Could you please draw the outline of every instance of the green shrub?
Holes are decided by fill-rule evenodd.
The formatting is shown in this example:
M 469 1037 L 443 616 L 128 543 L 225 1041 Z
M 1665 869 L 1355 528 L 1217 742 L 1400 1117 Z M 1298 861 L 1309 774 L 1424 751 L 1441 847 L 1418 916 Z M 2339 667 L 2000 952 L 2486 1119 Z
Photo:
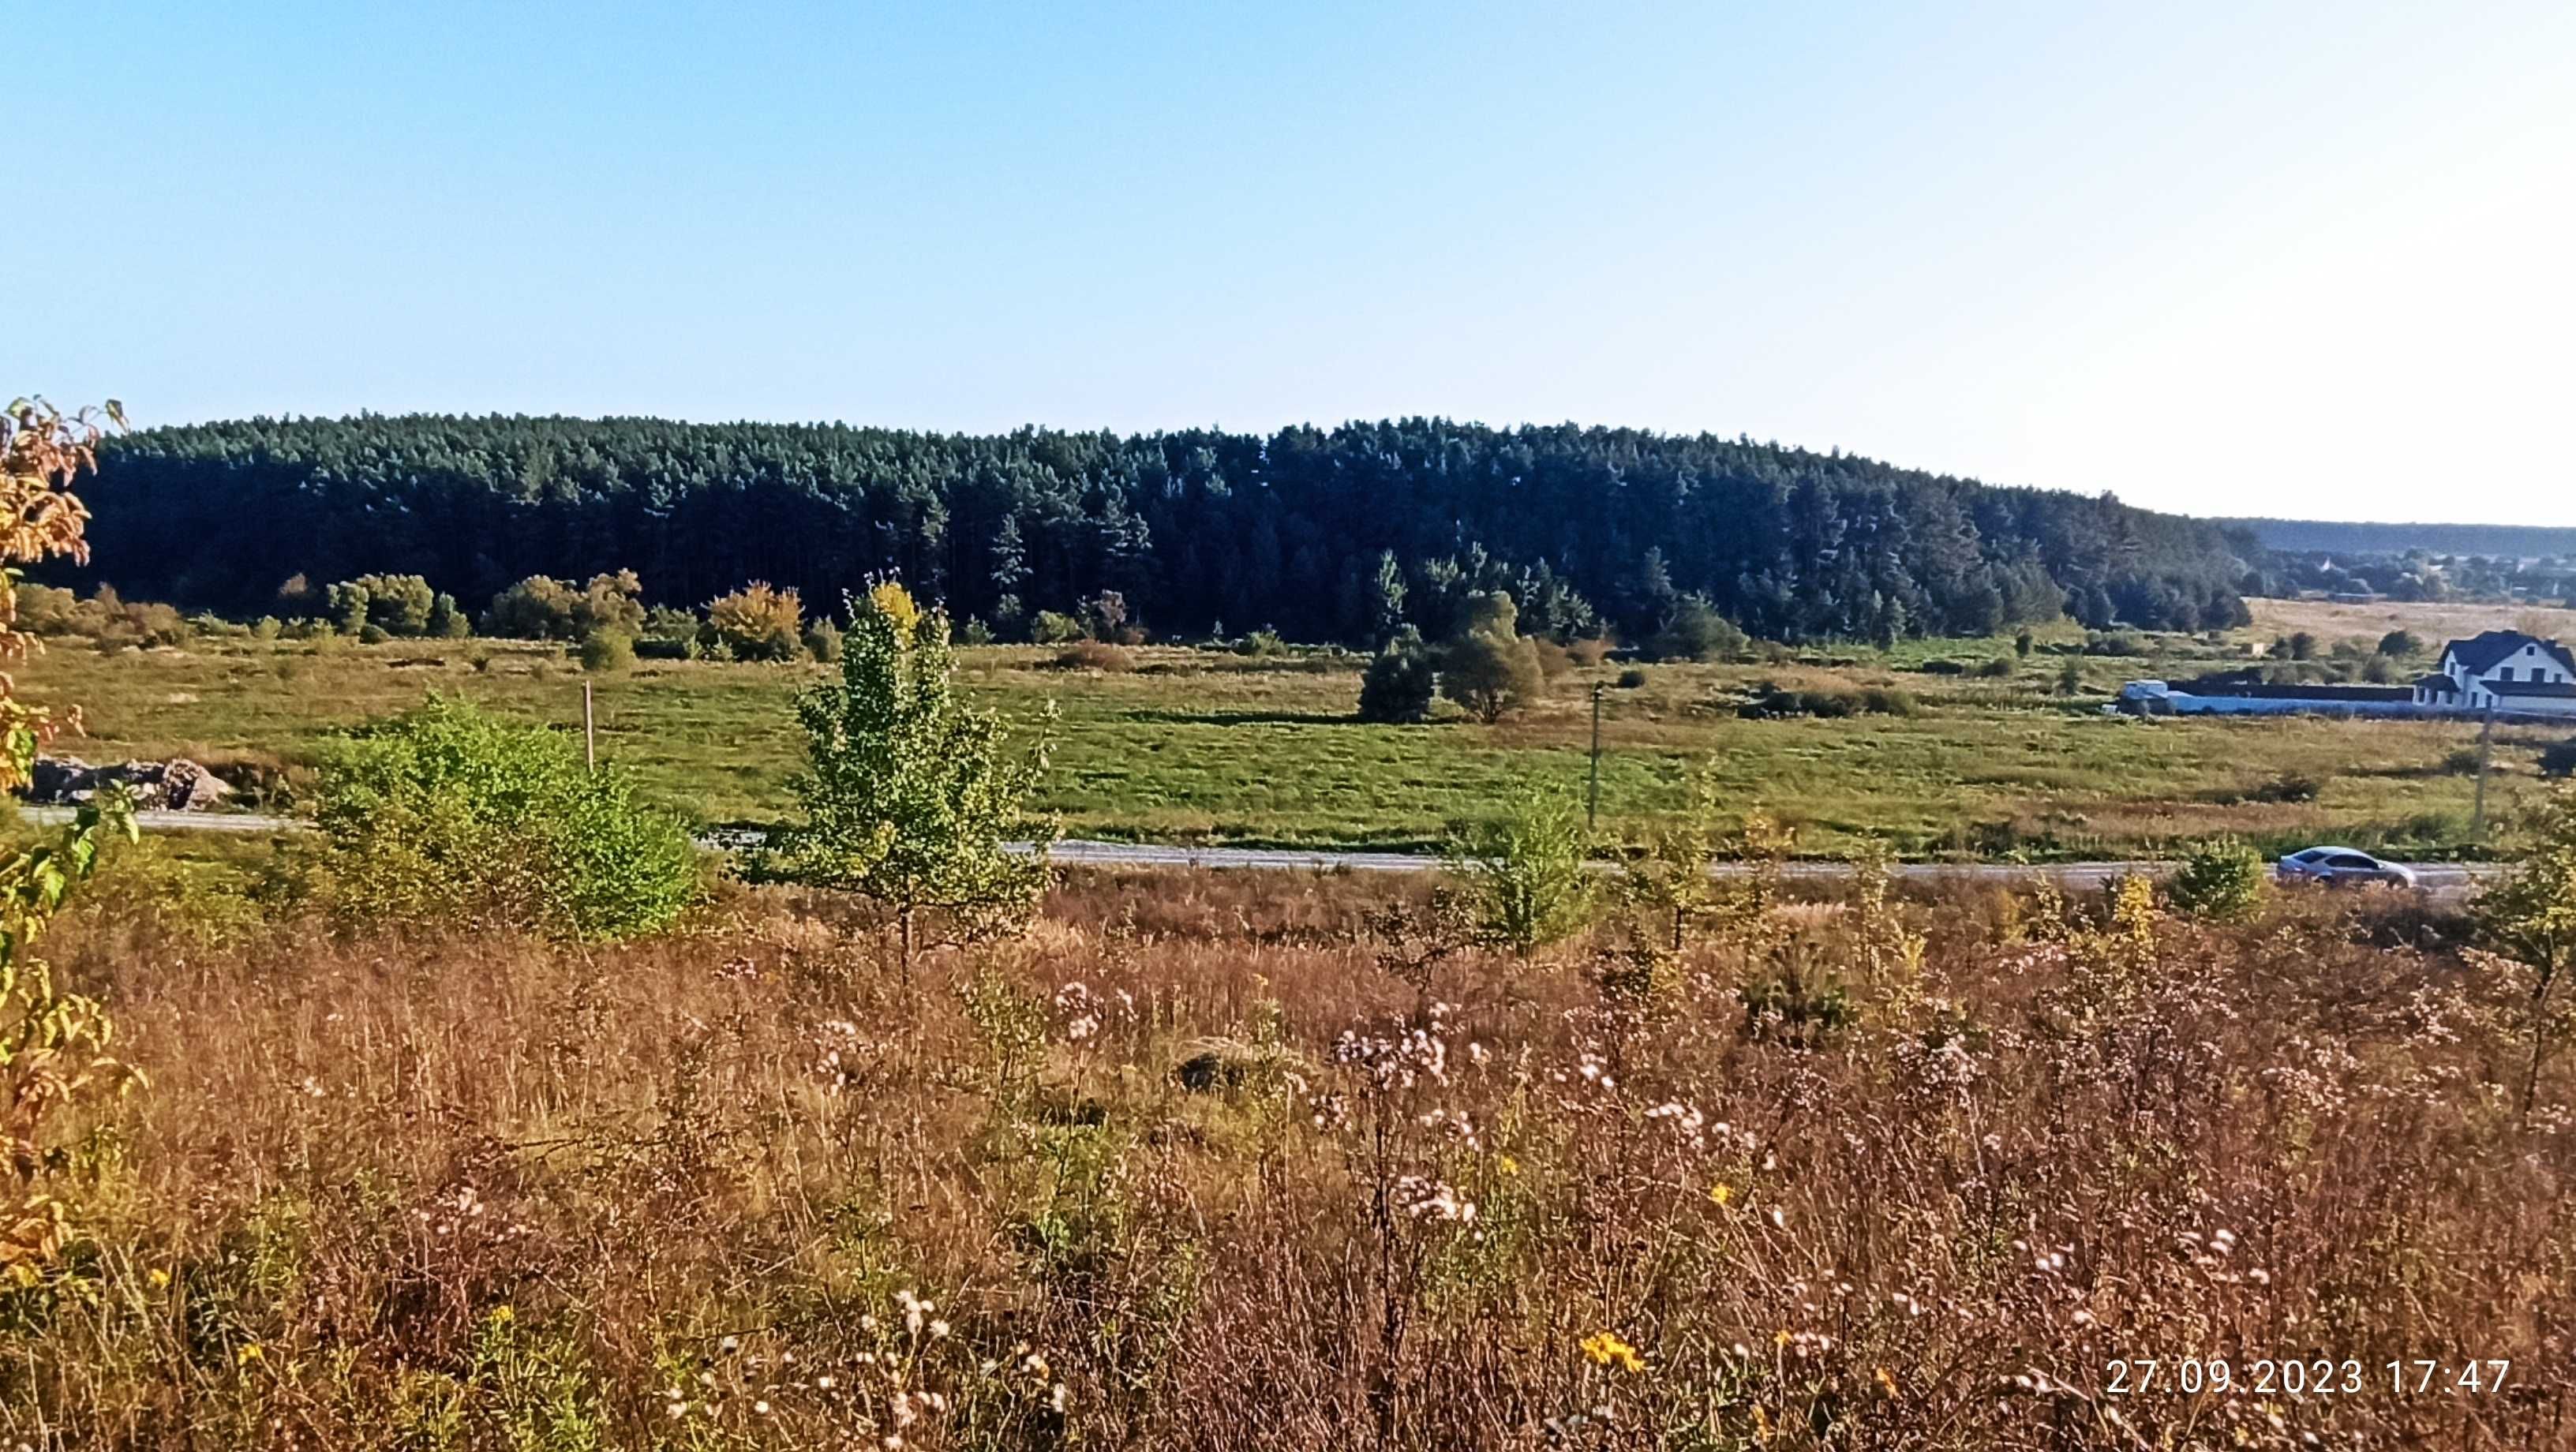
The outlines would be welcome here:
M 1751 700 L 1739 707 L 1739 715 L 1749 719 L 1770 719 L 1804 717 L 1839 719 L 1862 715 L 1886 715 L 1910 717 L 1920 714 L 1919 704 L 1906 692 L 1882 686 L 1857 690 L 1839 687 L 1793 689 L 1766 682 Z
M 1477 938 L 1486 945 L 1527 957 L 1538 948 L 1577 933 L 1589 920 L 1593 883 L 1584 866 L 1588 847 L 1580 809 L 1569 796 L 1534 790 L 1519 797 L 1503 815 L 1476 824 L 1452 839 L 1448 853 L 1452 870 L 1466 879 L 1473 890 Z
M 624 671 L 632 667 L 636 658 L 634 642 L 624 634 L 607 629 L 595 629 L 583 638 L 578 648 L 578 656 L 583 670 L 594 673 L 611 673 Z
M 2552 744 L 2542 751 L 2539 758 L 2539 769 L 2544 776 L 2558 778 L 2576 777 L 2576 737 L 2566 741 Z
M 639 579 L 631 570 L 595 575 L 580 590 L 547 576 L 529 576 L 496 595 L 484 618 L 485 632 L 497 636 L 532 639 L 579 640 L 595 629 L 608 629 L 635 636 L 646 622 Z
M 1641 689 L 1649 683 L 1648 673 L 1644 669 L 1631 667 L 1622 671 L 1617 680 L 1618 688 L 1626 690 Z
M 842 648 L 842 632 L 830 619 L 818 619 L 807 627 L 803 635 L 803 643 L 807 652 L 816 661 L 828 664 L 839 662 Z
M 480 921 L 566 938 L 617 940 L 666 928 L 695 897 L 699 878 L 690 840 L 678 820 L 638 804 L 628 777 L 614 766 L 586 772 L 578 746 L 552 731 L 504 722 L 460 700 L 434 696 L 420 708 L 360 728 L 325 761 L 319 780 L 320 859 L 328 902 L 349 921 L 414 925 Z
M 1743 631 L 1718 613 L 1704 596 L 1694 594 L 1683 597 L 1649 643 L 1650 651 L 1660 659 L 1700 661 L 1732 657 L 1742 653 L 1750 640 Z
M 693 660 L 701 657 L 702 647 L 694 636 L 678 637 L 647 637 L 636 640 L 633 644 L 634 653 L 639 659 L 662 660 Z
M 383 644 L 393 637 L 383 626 L 368 622 L 358 630 L 357 635 L 360 643 L 370 645 Z
M 1812 978 L 1792 962 L 1744 984 L 1738 991 L 1746 1013 L 1739 1033 L 1746 1041 L 1778 1044 L 1809 1051 L 1828 1047 L 1861 1020 L 1861 1011 L 1841 984 L 1828 978 Z
M 2239 840 L 2225 839 L 2196 846 L 2190 851 L 2167 885 L 2167 898 L 2176 911 L 2188 916 L 2216 922 L 2239 922 L 2251 917 L 2262 905 L 2269 868 L 2261 855 Z
M 1071 643 L 1054 658 L 1053 665 L 1060 669 L 1096 670 L 1109 673 L 1126 673 L 1136 668 L 1132 654 L 1123 647 L 1097 640 L 1083 639 Z
M 1081 622 L 1071 615 L 1055 611 L 1041 610 L 1033 618 L 1030 630 L 1030 639 L 1037 644 L 1061 644 L 1081 638 L 1085 633 Z
M 1535 643 L 1517 632 L 1517 606 L 1507 592 L 1493 591 L 1470 596 L 1468 627 L 1445 648 L 1440 665 L 1439 691 L 1488 725 L 1536 700 L 1544 692 L 1545 672 Z
M 2015 671 L 2014 661 L 2001 658 L 1993 658 L 1982 662 L 1976 667 L 1973 673 L 1976 677 L 1987 679 L 1999 679 L 2011 677 Z
M 1417 634 L 1410 626 L 1373 659 L 1363 679 L 1356 712 L 1361 721 L 1384 724 L 1412 724 L 1427 720 L 1435 693 L 1436 674 L 1432 660 Z

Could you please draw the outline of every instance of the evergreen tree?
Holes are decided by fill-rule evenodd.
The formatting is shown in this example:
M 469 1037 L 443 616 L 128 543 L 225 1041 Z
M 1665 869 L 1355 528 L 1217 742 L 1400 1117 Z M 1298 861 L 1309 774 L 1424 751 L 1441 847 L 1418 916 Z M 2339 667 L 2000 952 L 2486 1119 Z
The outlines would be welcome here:
M 1427 720 L 1435 693 L 1436 671 L 1429 653 L 1416 630 L 1407 625 L 1377 653 L 1364 676 L 1358 704 L 1358 718 L 1366 723 L 1409 724 Z

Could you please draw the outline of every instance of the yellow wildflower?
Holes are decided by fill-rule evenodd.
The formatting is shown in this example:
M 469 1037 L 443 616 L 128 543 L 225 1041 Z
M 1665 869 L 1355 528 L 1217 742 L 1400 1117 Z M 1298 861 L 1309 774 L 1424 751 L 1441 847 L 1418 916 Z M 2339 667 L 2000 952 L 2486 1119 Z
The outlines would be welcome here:
M 1767 1444 L 1771 1431 L 1770 1421 L 1762 1406 L 1757 1403 L 1752 1407 L 1755 1441 L 1759 1444 Z
M 1712 1184 L 1708 1194 L 1709 1199 L 1722 1209 L 1730 1205 L 1734 1195 L 1732 1187 L 1723 1182 L 1717 1182 Z
M 1900 1396 L 1898 1384 L 1889 1369 L 1882 1365 L 1875 1368 L 1875 1378 L 1890 1397 Z
M 1643 1363 L 1635 1348 L 1611 1331 L 1603 1330 L 1587 1338 L 1580 1344 L 1585 1355 L 1597 1365 L 1617 1365 L 1621 1370 L 1631 1373 L 1643 1372 Z
M 237 1365 L 246 1365 L 253 1361 L 261 1359 L 264 1354 L 261 1346 L 256 1342 L 244 1344 L 237 1352 Z
M 1511 1155 L 1505 1154 L 1498 1157 L 1498 1167 L 1504 1175 L 1518 1175 L 1520 1167 L 1517 1161 Z
M 154 1267 L 148 1271 L 147 1279 L 153 1288 L 158 1289 L 167 1288 L 171 1281 L 169 1273 L 162 1268 Z

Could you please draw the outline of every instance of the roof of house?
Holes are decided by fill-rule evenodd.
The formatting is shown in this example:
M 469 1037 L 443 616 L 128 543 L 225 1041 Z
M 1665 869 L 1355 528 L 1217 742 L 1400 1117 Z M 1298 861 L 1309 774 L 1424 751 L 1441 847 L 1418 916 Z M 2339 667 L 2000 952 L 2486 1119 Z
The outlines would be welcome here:
M 2450 642 L 2444 653 L 2445 660 L 2455 658 L 2471 673 L 2482 673 L 2528 646 L 2536 646 L 2572 673 L 2576 673 L 2576 658 L 2565 646 L 2518 631 L 2500 630 L 2486 632 L 2474 637 Z
M 2500 696 L 2576 699 L 2576 683 L 2552 682 L 2505 681 L 2488 684 L 2487 689 Z
M 2414 683 L 2416 687 L 2446 694 L 2458 694 L 2459 687 L 2450 677 L 2440 674 L 2429 674 L 2420 678 Z

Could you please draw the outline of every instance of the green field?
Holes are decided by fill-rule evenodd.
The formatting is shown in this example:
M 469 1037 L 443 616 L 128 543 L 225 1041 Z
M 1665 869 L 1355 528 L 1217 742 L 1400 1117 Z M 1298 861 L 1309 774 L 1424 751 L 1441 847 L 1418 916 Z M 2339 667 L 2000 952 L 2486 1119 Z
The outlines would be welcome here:
M 2101 716 L 2099 702 L 2125 678 L 2193 672 L 2244 654 L 2243 641 L 2151 639 L 2146 657 L 2070 657 L 2051 641 L 2002 678 L 1926 673 L 1923 663 L 2013 659 L 2009 641 L 1912 641 L 1891 652 L 1829 649 L 1761 664 L 1646 666 L 1647 685 L 1607 693 L 1601 792 L 1604 833 L 1629 836 L 1677 803 L 1689 763 L 1713 758 L 1736 801 L 1763 805 L 1801 828 L 1804 851 L 1835 854 L 1874 836 L 1910 856 L 2077 858 L 2150 853 L 2183 839 L 2233 832 L 2267 844 L 2332 838 L 2433 856 L 2466 846 L 2474 783 L 2458 758 L 2476 739 L 2470 725 L 2282 719 L 2138 722 Z M 1254 658 L 1176 647 L 1138 649 L 1132 673 L 1058 670 L 1046 649 L 995 647 L 961 652 L 968 690 L 1024 724 L 1053 700 L 1062 720 L 1045 802 L 1074 836 L 1218 843 L 1423 848 L 1523 783 L 1583 789 L 1592 683 L 1616 679 L 1617 665 L 1559 676 L 1540 707 L 1491 728 L 1456 719 L 1406 728 L 1353 722 L 1360 661 L 1330 652 Z M 110 654 L 62 640 L 19 672 L 31 698 L 86 708 L 88 738 L 59 748 L 84 756 L 264 754 L 309 765 L 335 730 L 443 690 L 577 730 L 584 676 L 559 648 L 512 642 L 311 643 L 227 638 Z M 774 820 L 789 810 L 783 788 L 801 747 L 788 709 L 794 690 L 828 675 L 825 666 L 650 662 L 594 682 L 603 755 L 634 768 L 655 796 L 707 823 Z M 1916 703 L 1912 716 L 1739 720 L 1735 703 L 1765 680 L 1791 686 L 1895 687 Z M 2493 805 L 2498 816 L 2536 782 L 2534 757 L 2551 732 L 2501 731 Z M 2070 699 L 2053 690 L 2068 658 L 2082 669 L 2088 694 Z

